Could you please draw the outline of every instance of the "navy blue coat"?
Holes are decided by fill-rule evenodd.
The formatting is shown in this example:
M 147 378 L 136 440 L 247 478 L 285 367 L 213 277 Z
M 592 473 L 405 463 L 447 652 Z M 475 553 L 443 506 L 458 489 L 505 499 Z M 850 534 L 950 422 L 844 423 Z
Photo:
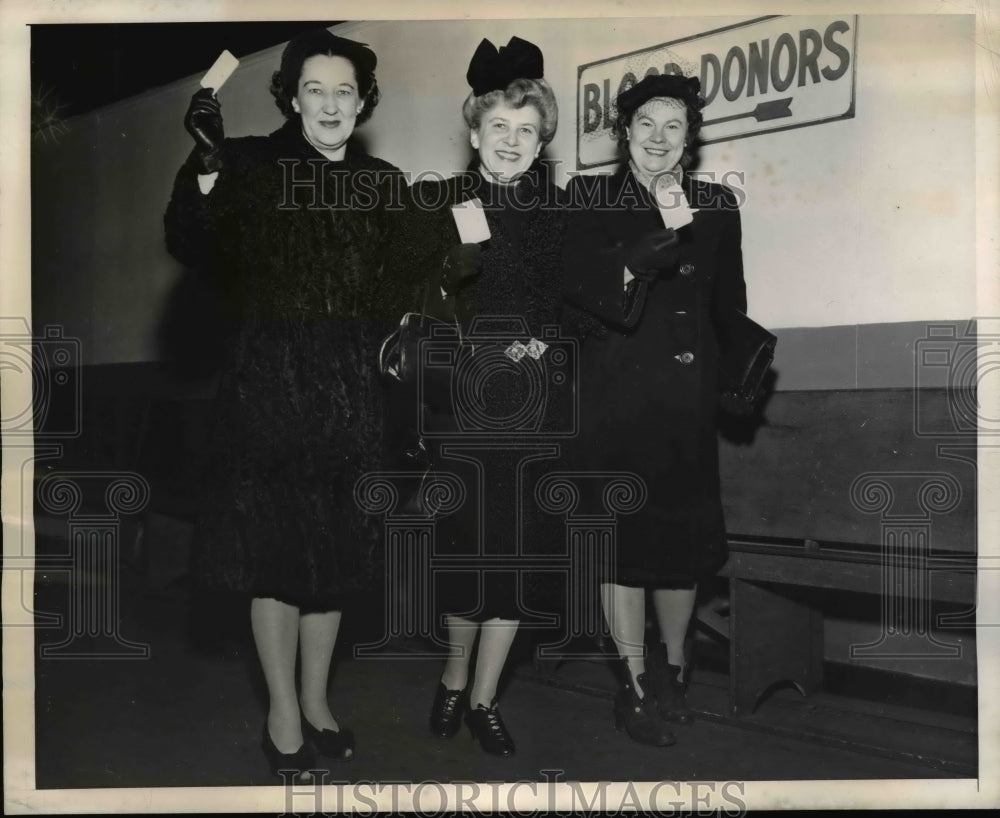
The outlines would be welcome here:
M 640 283 L 627 306 L 622 285 L 627 249 L 645 234 L 664 225 L 643 185 L 624 166 L 612 175 L 575 178 L 567 190 L 571 205 L 565 248 L 567 294 L 571 302 L 600 318 L 606 329 L 602 337 L 591 335 L 582 343 L 580 385 L 581 442 L 573 460 L 580 469 L 634 472 L 646 486 L 646 501 L 637 512 L 619 517 L 616 547 L 616 581 L 624 584 L 684 587 L 719 568 L 727 555 L 718 466 L 717 415 L 719 385 L 717 327 L 733 309 L 746 310 L 738 201 L 731 189 L 685 174 L 682 184 L 691 207 L 698 209 L 692 223 L 680 229 L 679 260 L 651 283 Z

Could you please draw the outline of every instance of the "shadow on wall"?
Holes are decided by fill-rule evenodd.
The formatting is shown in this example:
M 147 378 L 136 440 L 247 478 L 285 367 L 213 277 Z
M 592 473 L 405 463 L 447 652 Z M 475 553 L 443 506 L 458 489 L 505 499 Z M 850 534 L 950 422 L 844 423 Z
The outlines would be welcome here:
M 223 301 L 219 286 L 209 274 L 192 269 L 185 269 L 166 300 L 157 331 L 157 343 L 159 356 L 178 377 L 184 380 L 199 380 L 218 373 L 224 359 L 226 331 L 223 316 Z

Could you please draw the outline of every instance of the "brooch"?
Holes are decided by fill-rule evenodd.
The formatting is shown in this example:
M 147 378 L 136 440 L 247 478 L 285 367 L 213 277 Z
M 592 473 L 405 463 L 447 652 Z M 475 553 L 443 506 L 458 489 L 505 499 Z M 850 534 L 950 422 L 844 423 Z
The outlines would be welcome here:
M 540 359 L 548 347 L 545 343 L 532 337 L 526 345 L 517 340 L 505 350 L 505 355 L 514 362 L 518 362 L 526 355 L 536 360 Z

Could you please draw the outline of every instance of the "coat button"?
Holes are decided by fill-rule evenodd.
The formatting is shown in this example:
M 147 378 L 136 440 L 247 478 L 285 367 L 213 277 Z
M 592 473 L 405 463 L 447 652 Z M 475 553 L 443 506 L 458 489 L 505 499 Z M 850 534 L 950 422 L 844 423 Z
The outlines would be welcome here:
M 684 352 L 674 356 L 679 362 L 686 365 L 691 364 L 694 360 L 694 354 L 688 350 Z
M 685 276 L 689 276 L 693 274 L 695 270 L 694 264 L 690 263 L 684 263 L 680 265 L 679 270 L 680 274 Z

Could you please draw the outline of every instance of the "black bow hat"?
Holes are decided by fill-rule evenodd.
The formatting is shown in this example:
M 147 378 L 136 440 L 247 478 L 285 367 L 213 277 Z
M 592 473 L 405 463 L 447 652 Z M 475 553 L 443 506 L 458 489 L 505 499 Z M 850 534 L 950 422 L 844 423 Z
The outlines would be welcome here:
M 487 39 L 482 40 L 471 59 L 467 73 L 467 80 L 475 96 L 481 96 L 491 91 L 506 89 L 513 80 L 522 78 L 539 79 L 543 77 L 543 56 L 541 50 L 534 44 L 515 36 L 511 38 L 507 45 L 498 49 Z
M 337 36 L 324 27 L 307 31 L 290 40 L 283 52 L 280 67 L 281 80 L 286 93 L 290 96 L 295 96 L 303 64 L 311 56 L 328 53 L 349 59 L 355 66 L 358 74 L 374 72 L 377 62 L 376 54 L 365 44 Z
M 658 74 L 648 76 L 625 91 L 619 94 L 616 100 L 616 107 L 619 112 L 636 110 L 647 101 L 655 97 L 670 97 L 679 99 L 692 106 L 695 110 L 699 110 L 705 105 L 705 101 L 700 95 L 700 80 L 696 77 L 687 77 L 677 74 Z

